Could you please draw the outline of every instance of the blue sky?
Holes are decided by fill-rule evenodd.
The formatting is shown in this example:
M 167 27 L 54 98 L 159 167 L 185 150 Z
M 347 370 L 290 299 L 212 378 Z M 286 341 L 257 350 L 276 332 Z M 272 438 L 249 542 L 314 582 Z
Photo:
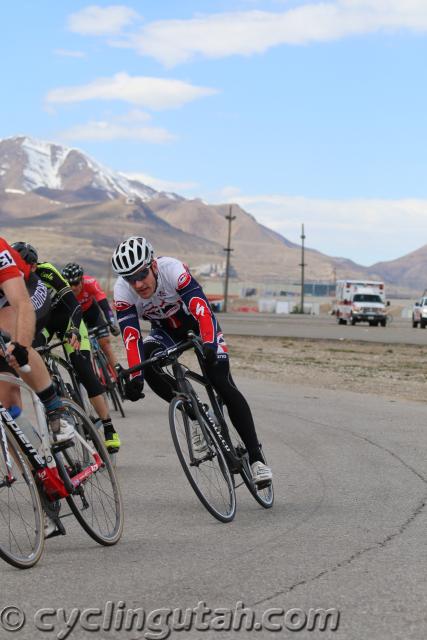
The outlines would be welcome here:
M 1 5 L 2 99 L 0 103 L 0 138 L 21 134 L 77 147 L 108 167 L 139 178 L 157 189 L 173 190 L 187 197 L 200 197 L 211 203 L 237 202 L 261 222 L 297 242 L 304 222 L 308 245 L 330 255 L 345 256 L 365 265 L 397 258 L 427 243 L 427 0 L 191 0 L 133 1 L 124 3 L 38 0 L 19 0 Z

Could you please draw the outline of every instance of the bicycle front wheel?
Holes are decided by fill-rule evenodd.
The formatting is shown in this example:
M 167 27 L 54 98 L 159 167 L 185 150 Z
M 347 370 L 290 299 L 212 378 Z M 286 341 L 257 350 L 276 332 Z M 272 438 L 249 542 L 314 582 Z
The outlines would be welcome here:
M 44 523 L 42 507 L 36 484 L 27 461 L 19 449 L 13 437 L 5 427 L 10 468 L 4 455 L 0 450 L 0 557 L 13 566 L 22 569 L 26 569 L 35 565 L 41 557 L 44 546 Z
M 94 461 L 93 457 L 85 443 L 98 453 L 103 463 L 102 467 L 87 477 L 78 488 L 77 492 L 66 498 L 69 505 L 78 521 L 85 531 L 98 543 L 106 546 L 116 544 L 121 537 L 124 519 L 122 498 L 116 474 L 109 455 L 97 430 L 81 408 L 70 400 L 63 399 L 63 403 L 76 431 L 80 435 L 84 442 L 77 437 L 74 438 L 74 446 L 64 449 L 60 454 L 66 471 L 70 478 L 91 466 Z
M 233 480 L 221 449 L 215 436 L 209 424 L 203 420 L 203 431 L 206 435 L 206 450 L 200 456 L 193 451 L 191 433 L 192 424 L 198 424 L 189 418 L 185 402 L 180 398 L 173 398 L 169 408 L 169 419 L 172 438 L 178 457 L 189 482 L 200 501 L 213 516 L 222 522 L 229 522 L 234 518 L 236 510 L 236 500 Z

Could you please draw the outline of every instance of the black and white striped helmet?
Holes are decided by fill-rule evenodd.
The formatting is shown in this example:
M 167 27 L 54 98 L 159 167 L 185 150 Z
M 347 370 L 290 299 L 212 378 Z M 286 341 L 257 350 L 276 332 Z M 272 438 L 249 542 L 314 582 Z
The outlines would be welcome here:
M 142 269 L 150 266 L 154 258 L 154 251 L 152 246 L 144 237 L 136 236 L 132 236 L 118 245 L 115 250 L 112 257 L 112 266 L 113 270 L 117 275 L 128 276 L 133 274 Z

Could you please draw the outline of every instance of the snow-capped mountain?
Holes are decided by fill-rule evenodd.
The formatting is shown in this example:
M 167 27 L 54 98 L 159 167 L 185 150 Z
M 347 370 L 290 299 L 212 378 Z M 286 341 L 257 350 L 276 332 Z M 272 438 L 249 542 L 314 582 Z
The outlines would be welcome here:
M 98 275 L 105 273 L 113 249 L 122 238 L 141 233 L 151 239 L 159 255 L 173 255 L 189 263 L 193 268 L 208 263 L 220 268 L 225 259 L 224 248 L 228 231 L 226 218 L 230 205 L 209 205 L 198 199 L 188 200 L 176 194 L 161 192 L 101 165 L 79 150 L 23 136 L 0 140 L 0 219 L 3 234 L 9 241 L 30 240 L 40 250 L 42 257 L 61 264 L 70 260 L 80 261 Z M 234 204 L 233 212 L 236 216 L 232 229 L 233 269 L 243 281 L 282 282 L 298 281 L 300 274 L 300 248 L 275 232 L 258 223 L 254 217 Z M 306 279 L 329 282 L 334 272 L 339 277 L 379 277 L 380 270 L 388 265 L 375 265 L 371 270 L 341 258 L 330 257 L 306 248 Z M 396 283 L 400 278 L 392 273 Z
M 137 198 L 144 202 L 158 196 L 159 192 L 139 182 L 132 180 L 99 164 L 77 149 L 37 140 L 26 136 L 19 136 L 0 140 L 0 191 L 10 194 L 28 193 L 32 192 L 44 196 L 51 196 L 55 200 L 62 200 L 61 193 L 67 194 L 69 200 L 70 194 L 74 193 L 77 200 L 97 200 L 114 199 L 118 197 Z M 161 194 L 174 200 L 178 197 L 174 194 Z

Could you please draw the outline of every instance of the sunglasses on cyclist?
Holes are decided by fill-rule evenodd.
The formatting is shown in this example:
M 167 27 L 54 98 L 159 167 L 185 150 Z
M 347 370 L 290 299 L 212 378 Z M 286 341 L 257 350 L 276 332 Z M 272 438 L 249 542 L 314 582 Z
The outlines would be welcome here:
M 135 282 L 143 280 L 149 275 L 150 271 L 150 267 L 146 267 L 133 274 L 129 275 L 123 276 L 124 280 L 132 284 L 137 283 Z

